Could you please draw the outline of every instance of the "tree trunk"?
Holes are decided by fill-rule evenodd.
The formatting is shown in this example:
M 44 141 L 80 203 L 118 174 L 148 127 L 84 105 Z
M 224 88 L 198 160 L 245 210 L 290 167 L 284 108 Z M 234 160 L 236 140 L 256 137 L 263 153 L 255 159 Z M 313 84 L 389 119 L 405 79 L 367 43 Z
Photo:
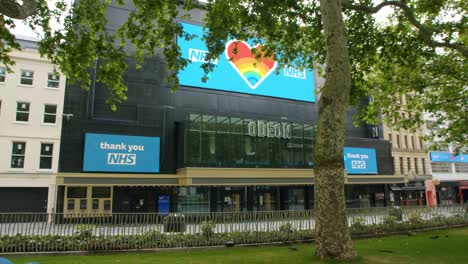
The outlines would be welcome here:
M 345 28 L 341 10 L 340 0 L 321 0 L 320 5 L 325 36 L 327 57 L 326 64 L 326 79 L 319 102 L 318 127 L 318 132 L 315 150 L 315 200 L 316 232 L 316 255 L 321 258 L 350 259 L 356 256 L 348 228 L 344 189 L 343 155 L 346 115 L 350 95 L 351 83 L 350 66 Z

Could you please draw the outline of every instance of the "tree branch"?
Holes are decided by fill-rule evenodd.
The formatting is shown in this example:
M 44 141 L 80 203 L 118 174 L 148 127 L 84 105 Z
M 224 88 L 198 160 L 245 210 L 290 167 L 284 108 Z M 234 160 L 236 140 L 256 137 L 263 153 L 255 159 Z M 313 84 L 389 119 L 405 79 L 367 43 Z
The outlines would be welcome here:
M 346 9 L 360 11 L 371 14 L 379 12 L 383 7 L 388 6 L 393 6 L 398 7 L 403 10 L 405 16 L 409 21 L 412 25 L 418 29 L 426 45 L 433 47 L 444 47 L 459 51 L 464 57 L 468 57 L 468 50 L 463 44 L 459 43 L 452 43 L 448 41 L 443 42 L 432 40 L 432 34 L 436 33 L 423 25 L 417 20 L 412 9 L 407 5 L 405 0 L 397 1 L 385 1 L 375 6 L 358 5 L 352 4 L 347 0 L 343 0 L 342 6 Z
M 15 0 L 0 0 L 0 14 L 1 14 L 14 19 L 19 19 L 23 20 L 30 16 L 37 14 L 37 5 L 36 0 L 22 0 L 23 4 L 21 5 Z

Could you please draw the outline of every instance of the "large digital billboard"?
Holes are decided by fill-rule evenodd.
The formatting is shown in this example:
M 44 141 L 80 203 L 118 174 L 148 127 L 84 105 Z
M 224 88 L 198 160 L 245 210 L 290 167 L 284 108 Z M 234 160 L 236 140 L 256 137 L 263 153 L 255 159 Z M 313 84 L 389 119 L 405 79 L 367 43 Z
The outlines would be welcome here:
M 83 167 L 83 171 L 108 172 L 141 172 L 154 173 L 159 172 L 160 137 L 151 137 L 118 135 L 86 133 L 85 141 Z
M 345 168 L 348 174 L 378 174 L 377 168 L 376 153 L 375 149 L 367 148 L 360 148 L 344 147 L 344 158 Z
M 445 152 L 430 152 L 430 157 L 432 162 L 449 162 L 464 163 L 468 163 L 468 154 L 462 154 L 454 155 L 453 153 Z
M 204 73 L 200 66 L 205 62 L 205 56 L 208 50 L 205 44 L 201 38 L 203 34 L 202 27 L 182 22 L 185 32 L 198 36 L 188 41 L 180 37 L 177 40 L 184 58 L 188 59 L 191 61 L 184 70 L 180 71 L 178 75 L 180 84 L 187 86 L 266 96 L 305 101 L 310 102 L 315 102 L 314 85 L 314 79 L 313 72 L 309 70 L 303 70 L 292 67 L 280 69 L 279 74 L 275 72 L 278 64 L 273 57 L 257 60 L 250 50 L 254 48 L 261 51 L 261 46 L 255 46 L 250 42 L 232 40 L 227 43 L 224 52 L 216 61 L 211 62 L 216 65 L 214 69 L 208 76 L 208 80 L 202 81 Z

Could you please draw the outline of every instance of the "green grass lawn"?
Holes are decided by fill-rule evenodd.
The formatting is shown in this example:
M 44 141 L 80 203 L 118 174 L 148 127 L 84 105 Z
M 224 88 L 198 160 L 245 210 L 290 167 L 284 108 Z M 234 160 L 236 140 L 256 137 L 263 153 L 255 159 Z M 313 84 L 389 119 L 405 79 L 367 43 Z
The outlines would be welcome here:
M 173 251 L 119 254 L 96 256 L 51 256 L 20 257 L 8 258 L 16 264 L 21 264 L 29 262 L 37 262 L 41 264 L 52 264 L 56 263 L 79 264 L 89 263 L 106 264 L 116 263 L 145 264 L 163 263 L 176 264 L 231 264 L 245 264 L 266 263 L 270 264 L 281 263 L 296 264 L 309 263 L 323 263 L 314 256 L 314 249 L 312 244 L 300 244 L 302 245 L 284 246 L 252 247 L 248 248 L 179 250 Z M 355 241 L 355 247 L 360 257 L 351 263 L 412 263 L 422 263 L 426 264 L 433 263 L 468 263 L 468 228 L 455 229 L 432 232 L 425 232 L 410 236 L 399 236 Z

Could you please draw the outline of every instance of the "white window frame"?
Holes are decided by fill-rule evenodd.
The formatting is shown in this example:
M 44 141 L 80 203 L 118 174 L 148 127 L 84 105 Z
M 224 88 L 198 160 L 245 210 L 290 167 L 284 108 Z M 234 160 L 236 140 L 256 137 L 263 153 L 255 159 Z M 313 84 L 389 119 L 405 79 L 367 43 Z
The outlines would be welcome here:
M 48 74 L 47 83 L 47 88 L 50 89 L 59 89 L 60 83 L 60 74 L 54 74 L 53 72 L 49 72 Z M 57 87 L 49 86 L 49 83 L 53 82 L 51 83 L 57 83 Z M 51 75 L 52 77 L 56 76 L 58 78 L 56 79 L 50 79 Z
M 53 164 L 53 153 L 54 143 L 48 142 L 41 142 L 40 146 L 39 159 L 39 169 L 42 170 L 52 170 Z M 41 162 L 42 158 L 49 158 L 49 156 L 51 160 L 50 164 L 50 168 L 41 168 Z M 51 145 L 51 151 L 50 155 L 42 154 L 42 151 L 43 145 Z
M 34 72 L 33 70 L 29 70 L 21 69 L 20 72 L 20 85 L 25 86 L 33 86 L 34 84 Z M 25 76 L 27 77 L 23 77 L 23 72 L 30 72 L 32 73 L 31 77 Z M 23 84 L 22 82 L 23 78 L 27 80 L 31 80 L 31 84 Z
M 10 168 L 13 169 L 24 169 L 25 162 L 26 148 L 26 141 L 13 141 L 12 144 L 11 153 Z M 22 167 L 13 167 L 12 165 L 13 157 L 23 157 L 23 160 Z M 23 147 L 24 153 L 22 154 L 14 154 L 15 144 L 23 144 L 24 149 Z
M 57 122 L 57 112 L 58 106 L 55 104 L 44 104 L 44 105 L 43 115 L 42 124 L 49 125 L 55 125 Z M 48 106 L 55 106 L 55 113 L 47 113 L 46 111 L 46 107 Z M 45 123 L 46 116 L 54 116 L 55 118 L 54 123 L 46 122 Z
M 17 100 L 15 115 L 15 122 L 24 123 L 29 123 L 29 120 L 31 108 L 31 104 L 30 102 L 18 101 Z M 18 120 L 17 121 L 18 113 L 27 113 L 27 121 Z M 21 104 L 29 104 L 29 107 L 27 111 L 24 111 L 18 110 L 18 105 Z

